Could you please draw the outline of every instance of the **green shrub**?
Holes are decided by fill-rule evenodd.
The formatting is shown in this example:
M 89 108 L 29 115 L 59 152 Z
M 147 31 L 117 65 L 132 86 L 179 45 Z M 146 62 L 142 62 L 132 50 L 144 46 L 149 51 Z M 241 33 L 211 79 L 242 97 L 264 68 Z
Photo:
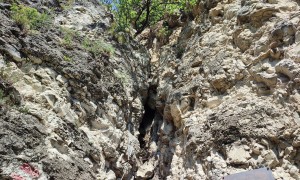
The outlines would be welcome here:
M 79 36 L 78 32 L 74 30 L 67 28 L 61 28 L 61 31 L 63 35 L 63 41 L 61 42 L 62 44 L 63 45 L 68 48 L 72 48 L 73 44 L 73 43 L 75 36 Z
M 17 110 L 22 113 L 27 114 L 29 114 L 30 111 L 28 107 L 26 106 L 20 106 L 22 107 L 17 107 Z
M 71 8 L 75 1 L 76 0 L 58 0 L 59 3 L 63 10 L 67 10 Z
M 12 19 L 14 20 L 25 29 L 28 30 L 36 30 L 44 26 L 48 23 L 50 19 L 48 14 L 44 13 L 40 13 L 34 8 L 29 7 L 22 5 L 17 5 L 14 3 L 11 7 L 12 15 Z
M 159 30 L 157 36 L 162 39 L 163 38 L 164 38 L 170 35 L 171 31 L 167 28 L 169 27 L 164 26 L 160 29 Z
M 63 58 L 64 61 L 71 62 L 72 60 L 72 58 L 68 56 L 64 55 Z
M 103 53 L 105 53 L 109 55 L 113 55 L 115 50 L 113 46 L 112 45 L 107 43 L 102 40 L 91 40 L 87 38 L 85 38 L 82 45 L 83 45 L 83 48 L 92 53 L 95 55 L 105 54 Z

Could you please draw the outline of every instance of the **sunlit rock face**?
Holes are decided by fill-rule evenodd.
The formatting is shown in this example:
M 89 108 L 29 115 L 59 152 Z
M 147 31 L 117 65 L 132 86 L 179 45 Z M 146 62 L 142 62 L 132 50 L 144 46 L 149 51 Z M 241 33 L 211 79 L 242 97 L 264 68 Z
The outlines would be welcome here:
M 298 90 L 299 86 L 298 77 L 299 65 L 297 54 L 298 49 L 299 4 L 295 1 L 264 1 L 256 0 L 246 1 L 232 0 L 230 1 L 200 1 L 193 11 L 194 18 L 190 19 L 178 26 L 172 28 L 172 34 L 167 39 L 167 43 L 160 43 L 158 39 L 154 39 L 152 47 L 150 51 L 152 59 L 152 83 L 157 87 L 156 100 L 157 117 L 161 117 L 157 133 L 159 137 L 156 145 L 159 153 L 151 159 L 158 158 L 158 166 L 160 170 L 154 177 L 163 177 L 167 179 L 220 179 L 225 176 L 232 174 L 262 167 L 270 168 L 275 179 L 299 179 L 300 159 L 297 140 L 299 135 Z M 148 141 L 148 148 L 153 147 L 153 141 Z
M 291 0 L 201 0 L 192 10 L 189 16 L 182 14 L 166 17 L 165 22 L 161 22 L 133 38 L 127 33 L 112 33 L 114 16 L 96 1 L 59 2 L 50 0 L 38 1 L 20 1 L 23 5 L 52 14 L 48 25 L 37 30 L 26 30 L 12 19 L 10 8 L 12 3 L 4 0 L 0 6 L 0 179 L 142 179 L 220 179 L 228 175 L 263 167 L 269 168 L 276 179 L 300 179 L 300 126 L 299 107 L 300 63 L 299 2 Z M 171 32 L 164 36 L 157 34 L 165 23 Z

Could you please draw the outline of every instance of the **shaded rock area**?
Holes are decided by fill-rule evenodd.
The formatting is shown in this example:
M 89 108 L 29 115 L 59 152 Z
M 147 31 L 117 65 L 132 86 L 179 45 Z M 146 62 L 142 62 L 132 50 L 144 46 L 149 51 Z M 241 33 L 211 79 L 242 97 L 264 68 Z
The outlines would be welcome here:
M 26 0 L 19 1 L 20 4 L 37 9 L 41 13 L 49 13 L 50 19 L 47 25 L 37 30 L 29 30 L 12 20 L 11 0 L 2 0 L 0 5 L 0 179 L 170 179 L 201 179 L 218 180 L 228 175 L 262 167 L 269 168 L 275 178 L 287 180 L 300 179 L 300 119 L 299 66 L 300 38 L 299 27 L 300 21 L 299 2 L 290 0 L 200 0 L 191 12 L 169 16 L 151 29 L 147 29 L 135 38 L 125 33 L 112 32 L 114 16 L 95 0 L 84 1 Z M 163 36 L 156 33 L 164 26 L 169 31 Z

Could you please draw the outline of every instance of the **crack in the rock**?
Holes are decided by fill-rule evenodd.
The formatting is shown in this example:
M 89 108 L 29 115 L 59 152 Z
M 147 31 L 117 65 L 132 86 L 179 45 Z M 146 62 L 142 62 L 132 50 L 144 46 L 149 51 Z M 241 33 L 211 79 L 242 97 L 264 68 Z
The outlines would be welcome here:
M 151 108 L 148 104 L 147 102 L 144 107 L 145 112 L 142 120 L 139 127 L 139 133 L 138 139 L 140 143 L 140 148 L 144 148 L 146 144 L 146 142 L 144 138 L 147 133 L 147 129 L 151 127 L 151 125 L 153 122 L 156 112 L 156 110 Z

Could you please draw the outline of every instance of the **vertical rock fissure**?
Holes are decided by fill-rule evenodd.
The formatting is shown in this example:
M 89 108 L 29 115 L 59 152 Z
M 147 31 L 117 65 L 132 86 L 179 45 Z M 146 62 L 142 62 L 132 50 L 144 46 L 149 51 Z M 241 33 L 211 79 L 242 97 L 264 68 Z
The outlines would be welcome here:
M 148 101 L 148 99 L 145 105 L 144 106 L 145 113 L 144 114 L 141 122 L 139 128 L 139 134 L 138 139 L 140 143 L 140 148 L 144 148 L 146 144 L 145 137 L 147 133 L 147 131 L 151 126 L 151 125 L 153 122 L 156 112 L 155 107 L 154 109 L 148 105 L 150 104 L 147 103 Z M 149 100 L 149 97 L 148 98 Z
M 144 114 L 138 130 L 139 130 L 139 134 L 138 139 L 140 143 L 140 148 L 144 149 L 147 143 L 147 140 L 145 140 L 145 137 L 148 133 L 151 137 L 153 133 L 150 132 L 152 128 L 156 114 L 157 114 L 156 111 L 155 99 L 156 95 L 156 88 L 158 87 L 151 85 L 148 90 L 148 96 L 144 99 L 146 99 L 146 101 L 144 105 Z M 148 141 L 150 140 L 149 138 Z

